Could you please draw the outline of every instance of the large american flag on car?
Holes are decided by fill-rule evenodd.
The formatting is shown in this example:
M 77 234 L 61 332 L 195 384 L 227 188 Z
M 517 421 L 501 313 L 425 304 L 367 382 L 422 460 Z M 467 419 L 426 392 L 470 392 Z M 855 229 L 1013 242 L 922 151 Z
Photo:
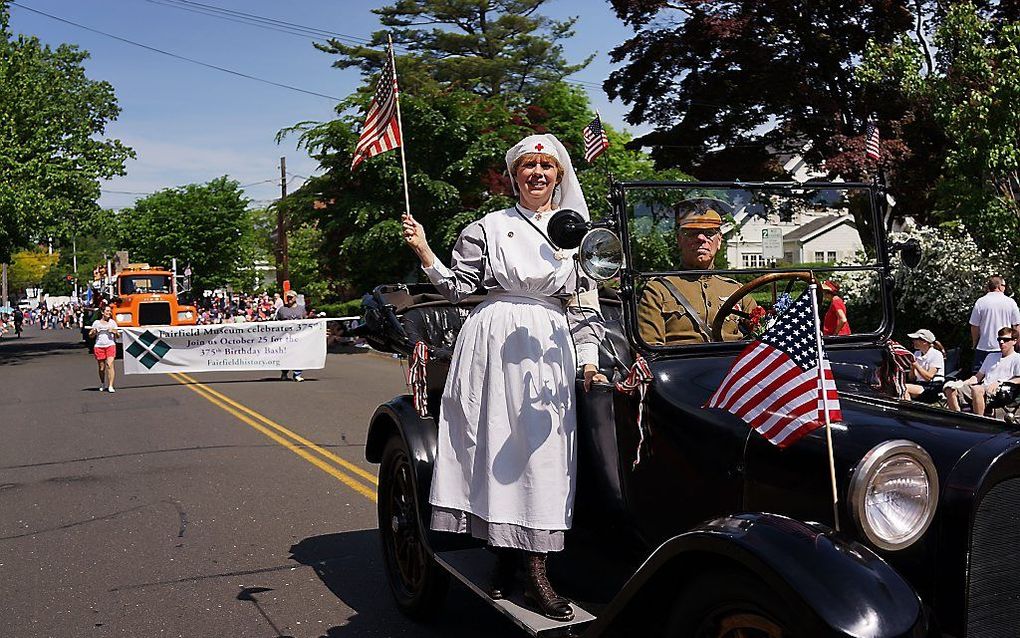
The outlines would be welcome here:
M 825 395 L 830 421 L 841 421 L 839 399 L 828 361 L 818 347 L 818 322 L 811 302 L 814 286 L 804 293 L 777 319 L 776 323 L 751 344 L 737 357 L 720 386 L 704 406 L 724 409 L 738 416 L 776 446 L 785 447 L 824 424 L 823 390 Z M 819 365 L 823 370 L 824 386 L 820 380 Z
M 401 146 L 402 142 L 397 113 L 397 96 L 398 90 L 392 49 L 390 49 L 377 88 L 376 93 L 371 103 L 356 146 L 351 167 L 352 172 L 365 159 Z

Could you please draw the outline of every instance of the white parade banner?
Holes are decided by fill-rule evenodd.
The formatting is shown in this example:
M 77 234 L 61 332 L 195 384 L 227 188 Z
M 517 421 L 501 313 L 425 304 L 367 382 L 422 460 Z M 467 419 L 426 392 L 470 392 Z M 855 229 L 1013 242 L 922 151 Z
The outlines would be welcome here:
M 201 372 L 255 370 L 303 370 L 324 368 L 326 352 L 326 321 L 321 319 L 218 324 L 214 325 L 121 327 L 124 370 L 125 374 L 160 374 L 176 372 Z

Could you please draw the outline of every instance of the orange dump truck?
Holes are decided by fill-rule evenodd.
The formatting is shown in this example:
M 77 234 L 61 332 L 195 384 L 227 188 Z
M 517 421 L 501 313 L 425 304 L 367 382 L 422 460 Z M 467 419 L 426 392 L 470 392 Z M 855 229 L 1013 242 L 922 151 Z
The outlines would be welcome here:
M 198 314 L 195 307 L 179 304 L 177 296 L 177 287 L 173 272 L 165 268 L 151 267 L 147 264 L 128 264 L 114 279 L 114 294 L 120 299 L 113 307 L 113 314 L 118 325 L 136 327 L 146 325 L 193 325 L 197 323 Z

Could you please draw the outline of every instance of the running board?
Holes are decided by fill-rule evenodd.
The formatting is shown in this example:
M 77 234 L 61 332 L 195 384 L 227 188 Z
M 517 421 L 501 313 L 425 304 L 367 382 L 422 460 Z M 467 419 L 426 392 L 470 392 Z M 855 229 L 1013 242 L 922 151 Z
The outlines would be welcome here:
M 434 555 L 435 561 L 478 595 L 535 638 L 551 638 L 579 636 L 584 628 L 596 618 L 575 603 L 571 602 L 574 613 L 574 620 L 566 622 L 557 621 L 544 616 L 527 606 L 520 592 L 516 592 L 507 599 L 492 600 L 487 593 L 490 580 L 496 565 L 496 557 L 486 549 L 465 549 L 453 551 L 441 552 Z

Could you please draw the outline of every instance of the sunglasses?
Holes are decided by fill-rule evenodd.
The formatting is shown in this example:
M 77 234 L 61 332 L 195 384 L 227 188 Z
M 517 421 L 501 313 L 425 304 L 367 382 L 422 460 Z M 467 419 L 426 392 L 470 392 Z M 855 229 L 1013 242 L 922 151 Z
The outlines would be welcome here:
M 722 232 L 718 229 L 682 229 L 678 231 L 683 238 L 691 240 L 697 240 L 702 234 L 708 239 L 713 239 Z
M 999 343 L 1003 343 L 1012 341 L 1016 340 L 1012 337 L 998 337 L 997 340 Z

